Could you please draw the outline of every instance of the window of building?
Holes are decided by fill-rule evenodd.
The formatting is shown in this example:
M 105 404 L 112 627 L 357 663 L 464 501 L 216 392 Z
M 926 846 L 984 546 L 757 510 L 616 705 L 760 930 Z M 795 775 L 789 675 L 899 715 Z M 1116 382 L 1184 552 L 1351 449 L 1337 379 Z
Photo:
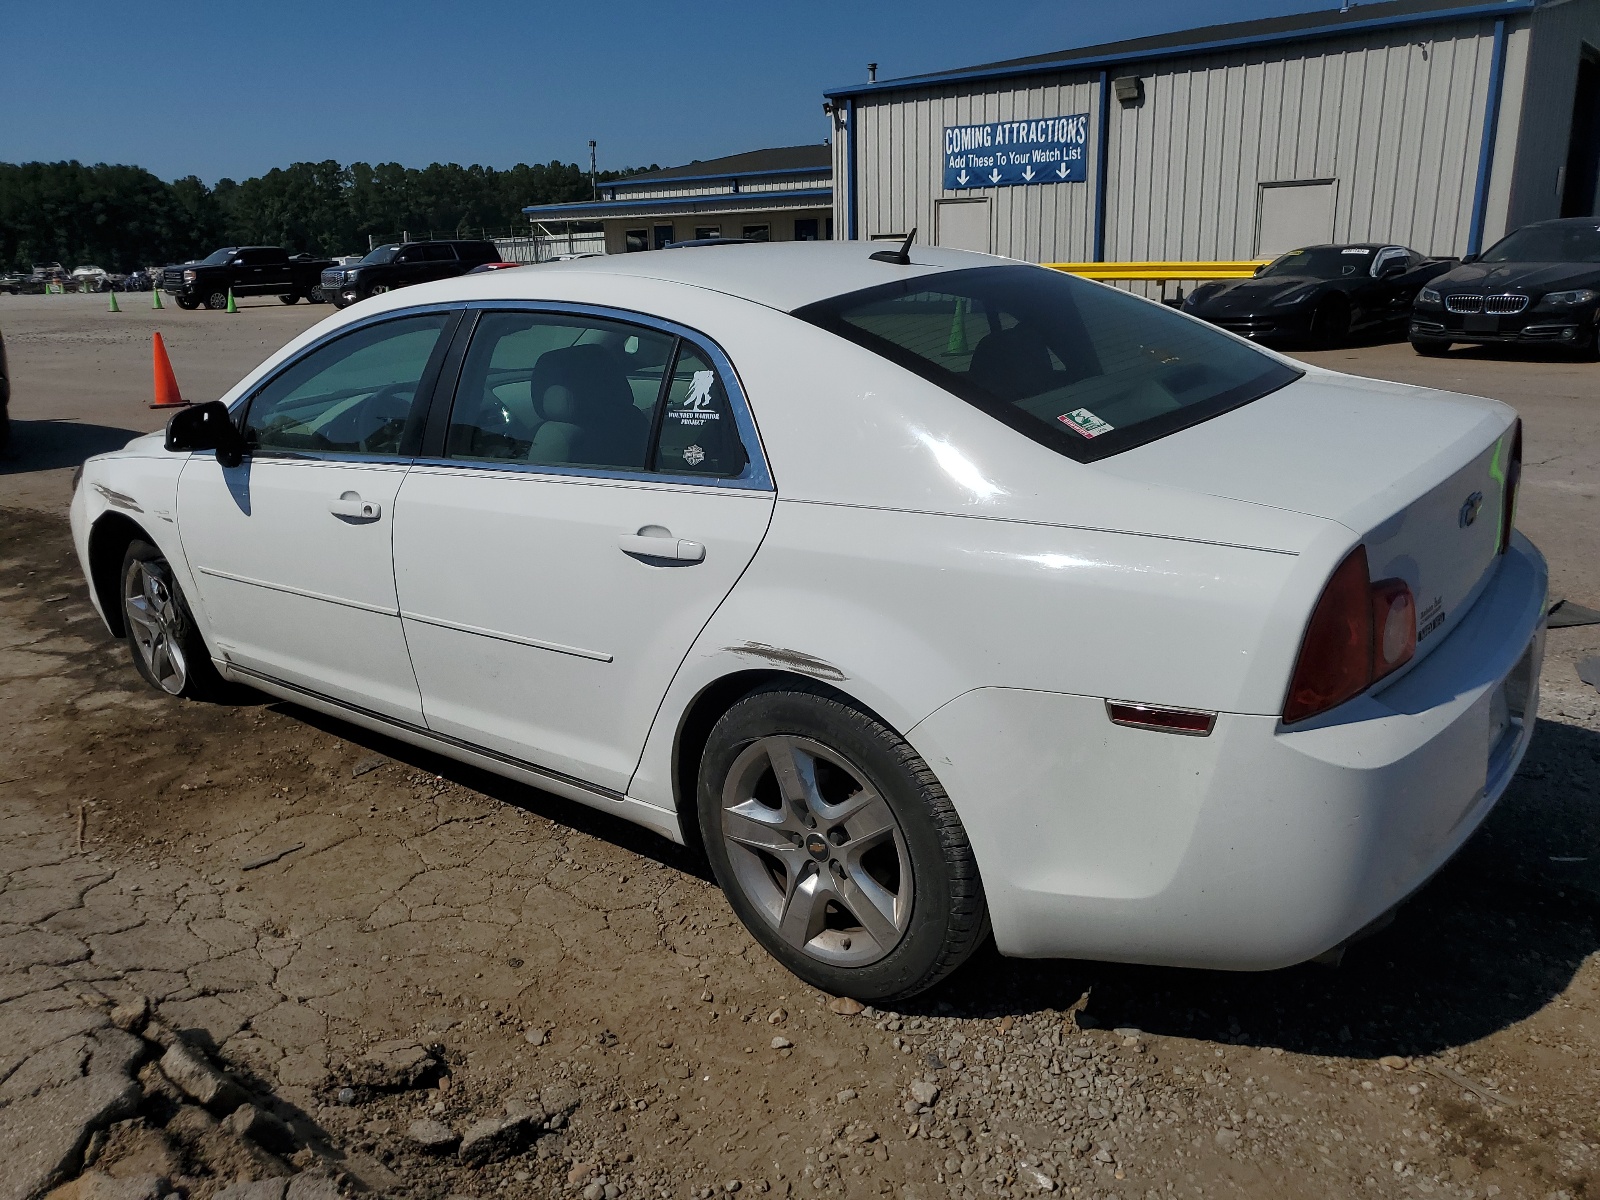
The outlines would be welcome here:
M 649 249 L 649 231 L 644 229 L 638 229 L 625 231 L 625 252 L 641 252 Z
M 770 225 L 764 224 L 760 225 L 743 225 L 742 236 L 744 240 L 764 242 L 770 240 Z
M 795 241 L 814 241 L 819 239 L 819 219 L 812 218 L 810 219 L 799 219 L 795 221 Z
M 697 226 L 694 230 L 694 240 L 700 240 L 718 238 L 722 237 L 720 224 L 712 226 Z

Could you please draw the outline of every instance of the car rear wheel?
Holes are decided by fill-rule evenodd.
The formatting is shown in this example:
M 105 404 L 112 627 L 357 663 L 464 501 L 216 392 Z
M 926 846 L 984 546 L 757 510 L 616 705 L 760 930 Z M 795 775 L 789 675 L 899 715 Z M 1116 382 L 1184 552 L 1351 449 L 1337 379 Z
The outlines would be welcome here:
M 179 308 L 190 312 L 198 307 L 198 301 L 193 298 L 185 296 L 176 296 L 174 299 Z
M 226 686 L 214 666 L 170 566 L 158 548 L 138 538 L 130 543 L 124 556 L 121 574 L 121 595 L 125 634 L 136 669 L 151 686 L 169 695 L 195 699 L 216 698 Z
M 302 298 L 297 294 L 282 294 L 278 296 L 280 302 L 286 305 L 292 305 L 298 302 Z
M 1310 327 L 1312 339 L 1316 345 L 1323 347 L 1341 346 L 1348 338 L 1351 318 L 1349 303 L 1339 296 L 1329 296 L 1320 302 L 1313 315 Z
M 1440 340 L 1412 337 L 1409 342 L 1416 353 L 1423 356 L 1434 357 L 1441 357 L 1447 354 L 1451 347 L 1452 343 Z
M 207 296 L 205 304 L 208 309 L 216 311 L 224 310 L 227 305 L 227 291 L 214 291 Z
M 698 785 L 699 826 L 712 869 L 737 916 L 769 952 L 798 977 L 825 991 L 875 1002 L 908 997 L 933 986 L 960 966 L 989 933 L 987 909 L 977 865 L 958 815 L 932 771 L 906 742 L 878 720 L 824 689 L 793 682 L 762 688 L 736 703 L 714 726 L 701 761 Z

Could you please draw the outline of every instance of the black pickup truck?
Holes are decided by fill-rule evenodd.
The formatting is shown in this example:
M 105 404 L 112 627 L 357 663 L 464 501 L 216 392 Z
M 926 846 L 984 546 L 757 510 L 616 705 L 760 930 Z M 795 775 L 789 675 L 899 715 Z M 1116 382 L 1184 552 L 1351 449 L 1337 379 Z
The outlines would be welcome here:
M 490 241 L 443 240 L 426 242 L 386 244 L 375 248 L 355 265 L 324 270 L 321 277 L 322 291 L 339 307 L 344 307 L 359 300 L 397 288 L 466 274 L 475 266 L 498 260 L 502 256 Z
M 223 247 L 202 260 L 164 268 L 161 283 L 162 290 L 173 296 L 180 309 L 194 309 L 202 304 L 211 309 L 225 309 L 230 288 L 235 296 L 276 295 L 284 304 L 293 304 L 303 297 L 314 303 L 323 303 L 326 298 L 321 287 L 321 272 L 334 261 L 305 255 L 290 256 L 281 246 Z

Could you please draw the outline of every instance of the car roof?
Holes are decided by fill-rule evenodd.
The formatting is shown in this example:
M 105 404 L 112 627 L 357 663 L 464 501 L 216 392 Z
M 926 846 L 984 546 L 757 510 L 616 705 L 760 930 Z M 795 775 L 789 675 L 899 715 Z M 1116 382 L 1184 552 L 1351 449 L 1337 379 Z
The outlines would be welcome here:
M 870 254 L 899 247 L 896 241 L 770 242 L 736 246 L 679 247 L 672 252 L 648 251 L 548 263 L 536 275 L 542 280 L 554 271 L 653 279 L 710 289 L 787 312 L 817 301 L 887 283 L 957 269 L 1019 263 L 1015 260 L 946 248 L 913 245 L 910 250 L 911 265 L 904 266 L 872 260 Z M 495 294 L 512 296 L 516 287 L 531 287 L 529 273 L 501 272 Z

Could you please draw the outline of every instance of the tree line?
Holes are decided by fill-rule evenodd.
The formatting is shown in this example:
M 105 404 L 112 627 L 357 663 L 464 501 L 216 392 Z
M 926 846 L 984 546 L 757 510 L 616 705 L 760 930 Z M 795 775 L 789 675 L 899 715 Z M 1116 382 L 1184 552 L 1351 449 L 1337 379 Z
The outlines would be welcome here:
M 167 183 L 138 166 L 62 162 L 0 163 L 0 270 L 28 270 L 33 263 L 93 264 L 115 271 L 188 260 L 225 245 L 282 245 L 291 251 L 325 255 L 365 252 L 370 238 L 393 239 L 403 233 L 525 228 L 524 205 L 586 201 L 592 195 L 589 174 L 574 163 L 518 164 L 508 169 L 436 163 L 420 170 L 393 163 L 343 165 L 330 161 L 295 164 L 240 181 L 223 178 L 212 188 L 193 175 Z M 654 167 L 600 172 L 602 183 Z

